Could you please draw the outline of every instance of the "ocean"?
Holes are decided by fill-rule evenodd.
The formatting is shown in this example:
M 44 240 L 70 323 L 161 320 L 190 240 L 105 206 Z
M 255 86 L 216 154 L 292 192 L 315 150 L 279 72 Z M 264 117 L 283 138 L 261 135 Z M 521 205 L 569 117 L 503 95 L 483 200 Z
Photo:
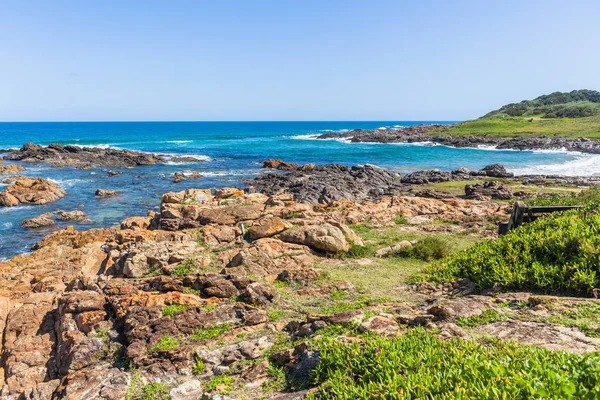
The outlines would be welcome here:
M 243 181 L 265 172 L 261 168 L 263 159 L 277 158 L 296 163 L 338 163 L 348 165 L 368 163 L 406 173 L 420 169 L 438 168 L 444 170 L 452 170 L 461 167 L 477 169 L 492 163 L 503 163 L 510 171 L 521 174 L 600 175 L 600 156 L 554 151 L 504 151 L 486 148 L 460 149 L 424 144 L 353 144 L 343 140 L 316 140 L 315 136 L 324 132 L 409 126 L 425 123 L 453 123 L 450 121 L 339 121 L 335 122 L 96 122 L 74 123 L 0 123 L 0 149 L 19 148 L 26 142 L 47 145 L 51 143 L 72 144 L 82 146 L 112 147 L 179 156 L 195 156 L 207 161 L 200 163 L 169 163 L 131 168 L 97 168 L 82 170 L 71 168 L 55 168 L 45 165 L 22 164 L 27 168 L 23 175 L 45 177 L 55 181 L 69 193 L 63 199 L 47 205 L 0 208 L 0 259 L 30 251 L 30 247 L 48 233 L 49 229 L 25 230 L 19 226 L 23 220 L 51 211 L 82 209 L 94 222 L 87 224 L 74 224 L 79 229 L 114 226 L 127 216 L 145 215 L 148 209 L 158 210 L 161 193 L 183 190 L 190 187 L 213 188 L 243 185 Z M 172 174 L 184 170 L 199 171 L 204 177 L 198 180 L 188 180 L 178 183 L 172 182 Z M 121 196 L 98 199 L 93 195 L 98 188 L 120 191 Z M 120 176 L 107 177 L 108 169 L 120 171 Z

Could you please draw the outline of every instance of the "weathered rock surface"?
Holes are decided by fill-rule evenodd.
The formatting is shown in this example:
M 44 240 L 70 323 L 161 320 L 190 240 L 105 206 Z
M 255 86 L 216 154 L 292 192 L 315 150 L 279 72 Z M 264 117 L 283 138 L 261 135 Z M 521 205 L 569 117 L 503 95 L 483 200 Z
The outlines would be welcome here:
M 4 192 L 0 192 L 0 206 L 11 207 L 21 204 L 42 205 L 55 201 L 65 196 L 66 192 L 53 182 L 43 178 L 33 178 L 18 176 L 9 179 L 10 184 Z
M 4 165 L 0 163 L 0 175 L 14 175 L 25 170 L 23 166 L 15 164 L 4 164 Z
M 307 246 L 317 250 L 333 253 L 345 252 L 349 250 L 350 245 L 343 233 L 339 228 L 329 224 L 312 225 L 295 228 L 285 231 L 278 236 L 282 241 L 286 242 L 299 244 Z
M 71 145 L 64 146 L 56 143 L 50 145 L 46 147 L 27 142 L 20 150 L 11 150 L 9 155 L 5 156 L 5 159 L 27 162 L 40 162 L 49 164 L 56 167 L 71 166 L 83 168 L 88 168 L 96 166 L 129 167 L 140 165 L 146 165 L 166 162 L 168 160 L 163 156 L 127 150 L 108 148 L 107 149 L 82 147 Z M 194 161 L 200 162 L 205 160 L 191 159 Z
M 501 200 L 509 200 L 513 198 L 513 193 L 510 187 L 501 182 L 495 181 L 487 181 L 487 182 L 476 184 L 467 184 L 465 187 L 465 192 L 466 198 L 480 200 L 488 200 L 492 199 Z
M 342 199 L 356 200 L 380 197 L 401 189 L 401 174 L 372 165 L 347 167 L 342 165 L 330 164 L 300 171 L 293 171 L 287 174 L 269 174 L 257 177 L 252 181 L 247 182 L 251 190 L 269 195 L 274 195 L 282 193 L 292 193 L 296 202 L 326 204 L 332 201 Z
M 116 191 L 104 189 L 97 189 L 95 193 L 95 196 L 98 197 L 108 197 L 117 196 L 119 193 Z

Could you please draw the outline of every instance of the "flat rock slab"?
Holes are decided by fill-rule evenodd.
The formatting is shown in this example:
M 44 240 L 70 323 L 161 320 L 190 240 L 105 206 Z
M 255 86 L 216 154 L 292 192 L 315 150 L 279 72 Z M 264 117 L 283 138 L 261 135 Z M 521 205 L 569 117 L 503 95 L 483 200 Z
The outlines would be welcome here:
M 600 339 L 592 338 L 588 337 L 578 329 L 535 322 L 514 320 L 508 320 L 480 326 L 475 330 L 479 333 L 495 337 L 504 340 L 512 340 L 524 344 L 538 345 L 550 350 L 575 352 L 580 353 L 592 352 L 597 350 L 600 343 Z

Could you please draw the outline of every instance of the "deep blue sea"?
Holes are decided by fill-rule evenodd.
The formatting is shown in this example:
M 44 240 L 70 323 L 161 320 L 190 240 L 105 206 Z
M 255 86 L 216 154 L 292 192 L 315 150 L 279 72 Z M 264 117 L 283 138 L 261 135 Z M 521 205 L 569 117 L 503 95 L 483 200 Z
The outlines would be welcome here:
M 83 209 L 94 222 L 75 226 L 82 229 L 117 225 L 123 218 L 133 215 L 145 215 L 147 210 L 158 208 L 161 194 L 168 191 L 183 190 L 189 187 L 213 188 L 242 185 L 242 181 L 260 174 L 263 159 L 278 158 L 297 163 L 339 163 L 349 165 L 369 163 L 396 170 L 402 173 L 429 168 L 451 170 L 460 167 L 475 169 L 494 163 L 501 163 L 516 173 L 551 173 L 589 175 L 600 174 L 600 163 L 598 157 L 564 152 L 501 151 L 490 149 L 459 149 L 423 144 L 353 144 L 336 140 L 316 140 L 313 136 L 328 131 L 340 131 L 357 128 L 371 129 L 417 125 L 425 121 L 391 121 L 341 122 L 126 122 L 52 123 L 0 123 L 0 149 L 17 148 L 29 141 L 44 145 L 54 143 L 121 148 L 162 154 L 202 156 L 208 162 L 187 164 L 170 163 L 132 168 L 109 168 L 121 171 L 121 176 L 107 177 L 108 167 L 83 170 L 24 164 L 27 169 L 23 175 L 47 177 L 58 182 L 69 194 L 64 198 L 49 205 L 0 208 L 0 259 L 28 251 L 33 244 L 47 234 L 49 230 L 23 230 L 20 226 L 21 221 L 49 211 Z M 173 183 L 171 174 L 185 170 L 199 171 L 205 178 Z M 97 199 L 93 193 L 99 188 L 117 190 L 123 194 L 115 198 Z M 451 123 L 442 121 L 427 121 L 427 123 Z

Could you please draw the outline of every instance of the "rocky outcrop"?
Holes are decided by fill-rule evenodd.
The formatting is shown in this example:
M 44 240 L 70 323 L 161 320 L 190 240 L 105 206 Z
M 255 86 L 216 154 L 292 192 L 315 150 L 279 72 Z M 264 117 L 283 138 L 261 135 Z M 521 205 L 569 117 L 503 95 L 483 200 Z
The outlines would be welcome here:
M 509 200 L 513 198 L 513 194 L 511 188 L 501 182 L 495 181 L 489 181 L 484 183 L 472 184 L 467 184 L 465 187 L 465 194 L 467 199 L 486 200 L 494 199 L 499 200 Z
M 347 167 L 342 165 L 331 164 L 322 166 L 316 166 L 310 169 L 293 171 L 287 174 L 269 174 L 258 177 L 248 183 L 251 191 L 262 193 L 272 196 L 283 193 L 292 193 L 296 202 L 326 204 L 332 201 L 340 199 L 358 200 L 375 198 L 401 191 L 401 174 L 372 165 Z
M 57 223 L 53 219 L 54 215 L 50 213 L 45 214 L 29 219 L 25 220 L 21 223 L 21 227 L 28 229 L 35 229 L 54 225 Z
M 15 164 L 4 164 L 4 165 L 0 163 L 0 175 L 14 175 L 19 173 L 20 172 L 25 171 L 25 169 L 23 166 Z
M 429 143 L 433 145 L 441 145 L 460 148 L 475 148 L 479 146 L 493 146 L 498 149 L 525 150 L 544 150 L 561 149 L 578 152 L 600 154 L 600 141 L 583 138 L 561 138 L 540 136 L 536 137 L 522 137 L 502 138 L 483 136 L 453 136 L 441 134 L 444 129 L 449 126 L 435 125 L 422 125 L 403 128 L 391 128 L 371 130 L 357 129 L 342 133 L 327 133 L 319 136 L 318 139 L 345 139 L 353 143 Z
M 8 186 L 4 192 L 0 192 L 0 206 L 9 207 L 18 206 L 19 204 L 42 205 L 55 201 L 65 196 L 66 192 L 53 182 L 43 178 L 33 178 L 18 176 L 13 178 L 9 181 L 13 184 Z
M 305 245 L 314 249 L 326 252 L 335 253 L 347 252 L 350 248 L 350 244 L 347 240 L 343 232 L 338 228 L 327 223 L 320 225 L 310 225 L 288 230 L 280 234 L 279 237 L 282 241 L 292 243 Z
M 124 167 L 128 167 L 153 164 L 166 162 L 167 158 L 163 156 L 121 149 L 106 148 L 93 148 L 70 145 L 65 146 L 55 143 L 46 147 L 27 142 L 20 150 L 11 150 L 9 155 L 5 156 L 5 159 L 26 162 L 40 162 L 49 164 L 56 167 L 73 166 L 80 168 L 89 168 L 97 166 Z M 203 160 L 192 158 L 186 161 L 202 162 Z
M 97 189 L 95 193 L 95 196 L 98 197 L 108 197 L 117 196 L 119 193 L 116 191 L 104 189 Z

